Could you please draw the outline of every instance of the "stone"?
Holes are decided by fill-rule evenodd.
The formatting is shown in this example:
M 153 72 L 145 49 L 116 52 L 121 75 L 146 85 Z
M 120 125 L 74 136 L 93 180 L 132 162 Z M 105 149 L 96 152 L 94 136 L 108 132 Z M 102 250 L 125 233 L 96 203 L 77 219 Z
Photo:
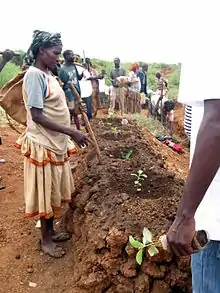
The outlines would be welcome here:
M 17 254 L 15 257 L 15 259 L 19 260 L 21 258 L 20 254 Z
M 126 244 L 127 244 L 128 240 L 128 234 L 115 228 L 112 228 L 109 232 L 109 233 L 106 240 L 107 240 L 108 247 L 112 248 L 113 247 L 121 247 Z
M 90 196 L 98 192 L 100 191 L 98 190 L 100 190 L 98 185 L 95 185 L 90 189 L 89 194 Z

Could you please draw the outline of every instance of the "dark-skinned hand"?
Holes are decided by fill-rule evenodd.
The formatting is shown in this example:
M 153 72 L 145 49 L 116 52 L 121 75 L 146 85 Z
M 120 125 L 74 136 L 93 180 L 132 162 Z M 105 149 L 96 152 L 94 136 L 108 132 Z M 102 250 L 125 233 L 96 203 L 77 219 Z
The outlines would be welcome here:
M 194 251 L 193 246 L 192 248 L 192 243 L 195 233 L 195 222 L 194 217 L 177 217 L 173 223 L 167 234 L 167 239 L 171 252 L 173 252 L 177 257 L 191 255 Z
M 72 129 L 70 129 L 69 133 L 68 133 L 71 138 L 78 144 L 78 146 L 82 148 L 88 146 L 88 145 L 90 142 L 89 138 L 80 131 Z

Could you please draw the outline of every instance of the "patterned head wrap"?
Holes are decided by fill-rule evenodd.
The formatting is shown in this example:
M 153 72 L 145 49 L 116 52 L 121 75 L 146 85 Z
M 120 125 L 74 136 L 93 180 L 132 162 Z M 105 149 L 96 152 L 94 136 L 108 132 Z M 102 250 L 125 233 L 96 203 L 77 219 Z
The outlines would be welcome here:
M 58 33 L 53 34 L 48 32 L 36 30 L 33 33 L 33 39 L 31 44 L 28 50 L 24 59 L 24 63 L 29 66 L 31 66 L 34 62 L 38 53 L 40 48 L 45 47 L 43 48 L 48 48 L 56 46 L 60 46 L 62 47 L 61 35 Z

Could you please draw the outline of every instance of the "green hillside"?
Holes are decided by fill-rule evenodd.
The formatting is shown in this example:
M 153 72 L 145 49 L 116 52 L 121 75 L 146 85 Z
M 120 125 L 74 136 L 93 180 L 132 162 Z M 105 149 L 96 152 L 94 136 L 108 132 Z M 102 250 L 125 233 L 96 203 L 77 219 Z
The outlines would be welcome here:
M 156 72 L 160 71 L 165 75 L 168 80 L 169 92 L 169 98 L 177 97 L 178 95 L 180 72 L 181 67 L 180 64 L 169 64 L 157 63 L 149 64 L 148 77 L 148 87 L 154 90 L 156 86 L 156 80 L 155 76 Z M 15 76 L 20 70 L 20 65 L 22 65 L 22 61 L 24 56 L 24 51 L 18 50 L 22 56 L 18 57 L 14 57 L 12 61 L 7 64 L 3 70 L 0 75 L 0 88 L 8 81 Z M 113 68 L 113 62 L 102 60 L 96 59 L 92 59 L 92 62 L 96 67 L 100 74 L 102 69 L 104 69 L 109 77 L 109 71 Z M 131 63 L 121 63 L 122 66 L 128 74 Z M 108 78 L 106 78 L 106 83 L 110 86 L 110 82 Z M 139 62 L 140 65 L 144 62 Z

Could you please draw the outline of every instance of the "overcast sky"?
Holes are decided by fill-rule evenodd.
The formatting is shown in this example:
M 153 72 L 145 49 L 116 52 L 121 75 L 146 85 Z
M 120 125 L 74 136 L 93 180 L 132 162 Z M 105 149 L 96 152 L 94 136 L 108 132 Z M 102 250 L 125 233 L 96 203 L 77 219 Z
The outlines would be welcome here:
M 118 56 L 124 61 L 137 61 L 142 60 L 148 62 L 182 62 L 188 51 L 186 49 L 195 48 L 195 41 L 198 49 L 198 41 L 199 37 L 204 50 L 203 43 L 207 44 L 210 33 L 204 36 L 204 28 L 207 29 L 214 20 L 219 19 L 218 12 L 220 7 L 214 6 L 219 0 L 124 0 L 66 0 L 57 2 L 54 0 L 18 1 L 13 0 L 1 2 L 0 33 L 1 31 L 0 50 L 8 48 L 13 49 L 20 49 L 27 50 L 31 40 L 33 30 L 38 29 L 46 30 L 52 32 L 61 32 L 64 49 L 73 49 L 74 52 L 81 55 L 84 48 L 87 56 L 110 60 Z

